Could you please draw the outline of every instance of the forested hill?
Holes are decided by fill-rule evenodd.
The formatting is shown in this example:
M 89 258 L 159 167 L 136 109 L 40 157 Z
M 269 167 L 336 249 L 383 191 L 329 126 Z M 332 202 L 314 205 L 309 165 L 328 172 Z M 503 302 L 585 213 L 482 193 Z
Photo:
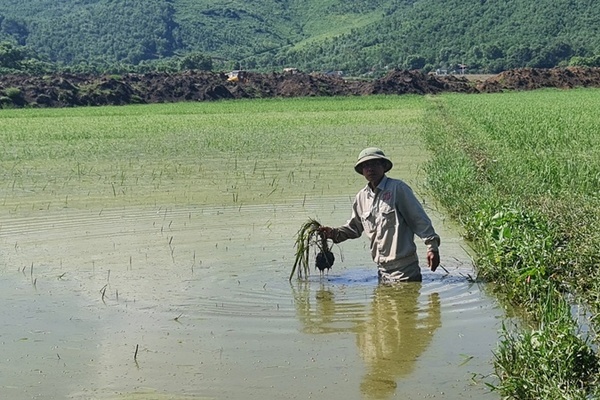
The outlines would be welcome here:
M 0 42 L 4 40 L 4 50 L 0 49 L 0 68 L 26 68 L 14 61 L 24 54 L 53 66 L 87 69 L 111 69 L 130 66 L 181 67 L 185 58 L 188 67 L 217 68 L 240 68 L 261 71 L 278 70 L 284 67 L 296 67 L 306 71 L 340 70 L 355 75 L 384 71 L 388 68 L 425 69 L 457 69 L 460 64 L 468 65 L 470 71 L 495 73 L 507 69 L 528 66 L 542 68 L 563 65 L 597 65 L 600 61 L 600 1 L 594 0 L 274 0 L 0 0 Z M 12 46 L 16 46 L 21 52 L 15 56 Z

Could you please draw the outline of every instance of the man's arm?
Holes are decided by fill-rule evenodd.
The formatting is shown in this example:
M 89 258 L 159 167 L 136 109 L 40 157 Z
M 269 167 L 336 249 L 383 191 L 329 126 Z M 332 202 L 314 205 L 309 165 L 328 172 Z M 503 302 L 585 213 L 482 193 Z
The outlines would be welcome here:
M 364 229 L 360 218 L 356 199 L 353 204 L 351 217 L 345 224 L 341 226 L 336 228 L 326 227 L 321 227 L 320 230 L 325 233 L 326 237 L 331 240 L 335 243 L 339 243 L 349 239 L 354 239 L 360 237 Z

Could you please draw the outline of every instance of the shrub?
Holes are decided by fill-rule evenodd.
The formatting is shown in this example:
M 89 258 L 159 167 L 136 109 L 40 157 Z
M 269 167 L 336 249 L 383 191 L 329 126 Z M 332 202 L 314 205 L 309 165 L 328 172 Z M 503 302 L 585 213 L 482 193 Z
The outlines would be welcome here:
M 6 96 L 11 99 L 14 100 L 20 97 L 21 95 L 21 91 L 19 88 L 11 87 L 9 89 L 8 87 L 5 91 Z

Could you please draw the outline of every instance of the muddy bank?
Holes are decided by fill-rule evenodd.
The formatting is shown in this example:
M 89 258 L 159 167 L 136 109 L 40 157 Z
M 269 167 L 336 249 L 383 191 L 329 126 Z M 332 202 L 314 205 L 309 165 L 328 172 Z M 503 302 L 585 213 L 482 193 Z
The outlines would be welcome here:
M 230 81 L 227 74 L 198 71 L 188 71 L 174 74 L 168 73 L 105 75 L 60 74 L 41 76 L 7 75 L 0 76 L 0 108 L 29 107 L 64 107 L 139 104 L 186 101 L 209 101 L 228 99 L 317 96 L 358 96 L 380 94 L 436 94 L 444 92 L 478 93 L 511 90 L 529 90 L 547 87 L 563 88 L 584 87 L 600 87 L 600 68 L 574 68 L 532 69 L 527 68 L 507 71 L 484 80 L 472 81 L 463 76 L 434 76 L 417 71 L 393 70 L 383 78 L 369 81 L 347 80 L 341 77 L 322 74 L 307 74 L 302 72 L 261 74 L 248 72 L 238 81 Z

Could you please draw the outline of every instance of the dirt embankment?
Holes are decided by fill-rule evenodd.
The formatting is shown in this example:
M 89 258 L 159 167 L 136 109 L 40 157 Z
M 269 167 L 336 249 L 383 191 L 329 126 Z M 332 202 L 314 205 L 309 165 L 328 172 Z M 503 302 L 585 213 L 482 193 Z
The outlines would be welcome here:
M 370 81 L 346 80 L 340 77 L 321 74 L 306 74 L 301 72 L 260 74 L 247 72 L 237 81 L 229 81 L 227 74 L 196 71 L 191 71 L 174 74 L 165 73 L 110 75 L 90 75 L 66 74 L 42 76 L 0 75 L 0 108 L 17 107 L 60 107 L 114 105 L 187 101 L 208 101 L 224 99 L 317 96 L 357 96 L 379 94 L 436 94 L 444 92 L 478 93 L 511 90 L 529 90 L 547 87 L 562 88 L 585 87 L 600 87 L 600 68 L 574 68 L 532 69 L 526 68 L 507 71 L 484 80 L 470 80 L 463 76 L 434 76 L 417 71 L 393 70 L 383 78 Z

